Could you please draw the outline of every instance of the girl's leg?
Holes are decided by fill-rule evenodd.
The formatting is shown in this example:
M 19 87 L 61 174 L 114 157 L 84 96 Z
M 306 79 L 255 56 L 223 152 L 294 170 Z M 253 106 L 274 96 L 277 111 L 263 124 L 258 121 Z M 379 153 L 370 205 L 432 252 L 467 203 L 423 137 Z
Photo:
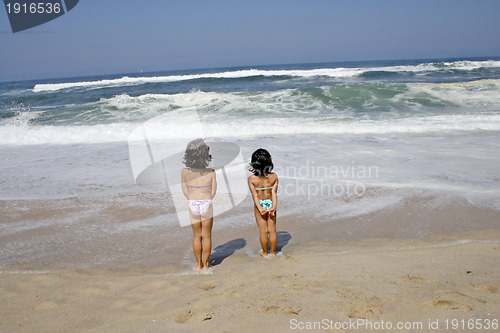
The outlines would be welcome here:
M 199 222 L 199 217 L 190 212 L 191 226 L 192 224 L 193 234 L 193 246 L 194 254 L 196 259 L 196 263 L 195 267 L 197 271 L 201 270 L 202 264 L 202 224 L 200 220 Z
M 213 209 L 211 205 L 210 208 L 204 213 L 202 217 L 203 219 L 201 223 L 201 229 L 202 227 L 201 233 L 203 253 L 203 266 L 206 271 L 209 267 L 209 260 L 211 252 L 212 245 L 211 244 L 211 233 L 213 222 Z
M 269 234 L 267 221 L 264 217 L 268 218 L 267 217 L 266 215 L 262 216 L 259 211 L 255 206 L 254 208 L 254 212 L 257 224 L 258 224 L 260 236 L 260 243 L 263 251 L 260 256 L 267 257 L 268 253 L 268 234 Z
M 269 232 L 270 251 L 270 255 L 275 256 L 276 254 L 277 241 L 276 222 L 276 215 L 272 216 L 268 214 L 267 224 Z

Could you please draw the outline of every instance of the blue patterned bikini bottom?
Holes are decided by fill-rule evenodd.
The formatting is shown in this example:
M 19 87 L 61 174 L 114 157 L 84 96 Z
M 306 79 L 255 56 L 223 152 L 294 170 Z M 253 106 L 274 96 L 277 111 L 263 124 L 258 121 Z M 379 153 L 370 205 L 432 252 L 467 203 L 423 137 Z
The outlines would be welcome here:
M 271 199 L 259 199 L 259 200 L 261 207 L 267 210 L 268 210 L 272 207 L 272 203 L 273 204 Z

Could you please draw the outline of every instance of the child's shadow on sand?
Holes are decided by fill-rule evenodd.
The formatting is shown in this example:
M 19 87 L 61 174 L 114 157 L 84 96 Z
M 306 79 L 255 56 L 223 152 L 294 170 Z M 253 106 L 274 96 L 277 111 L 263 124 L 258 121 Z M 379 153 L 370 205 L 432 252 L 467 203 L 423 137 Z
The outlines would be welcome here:
M 282 248 L 286 246 L 292 237 L 289 232 L 284 231 L 280 231 L 276 233 L 278 238 L 277 242 L 276 251 L 278 253 L 282 251 Z
M 223 244 L 216 247 L 210 256 L 210 265 L 213 266 L 219 265 L 225 259 L 233 254 L 237 250 L 244 248 L 246 245 L 246 240 L 242 238 L 238 238 L 240 239 L 235 239 Z

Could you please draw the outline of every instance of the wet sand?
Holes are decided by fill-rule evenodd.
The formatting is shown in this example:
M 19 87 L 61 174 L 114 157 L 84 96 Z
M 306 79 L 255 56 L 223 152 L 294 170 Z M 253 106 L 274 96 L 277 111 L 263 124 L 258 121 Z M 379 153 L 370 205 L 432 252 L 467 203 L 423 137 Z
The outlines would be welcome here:
M 268 331 L 277 332 L 300 331 L 299 328 L 315 327 L 319 331 L 343 332 L 370 331 L 366 326 L 336 328 L 354 322 L 360 325 L 380 325 L 382 321 L 393 324 L 410 322 L 413 328 L 398 330 L 404 332 L 430 331 L 428 325 L 438 322 L 440 332 L 448 331 L 445 320 L 461 319 L 500 319 L 500 229 L 485 229 L 480 231 L 457 233 L 437 233 L 424 239 L 370 239 L 333 243 L 324 241 L 305 241 L 291 246 L 282 242 L 283 254 L 271 259 L 249 256 L 243 249 L 243 240 L 237 238 L 215 251 L 212 259 L 218 259 L 211 271 L 204 274 L 188 270 L 180 272 L 175 267 L 159 266 L 155 267 L 103 268 L 96 269 L 32 271 L 33 267 L 10 267 L 0 272 L 0 331 L 7 332 L 111 332 L 188 332 L 198 330 L 206 332 L 249 332 Z M 280 238 L 287 238 L 287 234 L 282 232 Z

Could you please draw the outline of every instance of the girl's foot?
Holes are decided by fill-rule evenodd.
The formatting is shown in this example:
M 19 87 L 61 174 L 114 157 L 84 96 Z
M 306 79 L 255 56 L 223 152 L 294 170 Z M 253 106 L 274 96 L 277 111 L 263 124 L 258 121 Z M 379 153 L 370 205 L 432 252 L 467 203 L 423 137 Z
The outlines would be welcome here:
M 268 256 L 268 254 L 263 252 L 260 252 L 260 254 L 263 258 L 267 258 Z
M 205 263 L 203 266 L 203 269 L 206 271 L 211 267 L 209 263 Z
M 201 263 L 196 263 L 195 266 L 195 270 L 197 271 L 201 271 Z
M 277 256 L 276 255 L 276 253 L 275 252 L 271 252 L 269 255 L 273 257 Z

